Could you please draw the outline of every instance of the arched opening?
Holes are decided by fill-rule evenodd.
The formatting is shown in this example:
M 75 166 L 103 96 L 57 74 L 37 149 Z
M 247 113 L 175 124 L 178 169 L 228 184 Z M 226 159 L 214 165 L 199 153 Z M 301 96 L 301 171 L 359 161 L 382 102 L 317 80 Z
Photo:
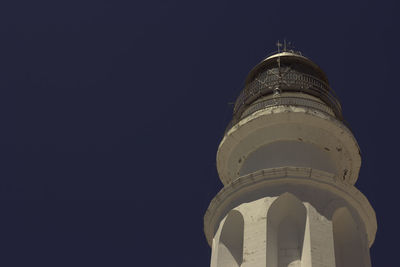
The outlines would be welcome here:
M 218 249 L 218 256 L 217 267 L 238 267 L 242 264 L 243 258 L 243 242 L 244 226 L 244 222 L 243 217 L 240 212 L 233 210 L 228 215 L 223 225 L 219 240 Z
M 307 212 L 305 207 L 301 201 L 291 194 L 285 193 L 278 198 L 270 207 L 267 214 L 267 267 L 301 267 L 301 260 L 302 254 Z
M 365 258 L 362 251 L 362 243 L 359 229 L 358 229 L 357 225 L 348 209 L 344 207 L 337 209 L 333 215 L 332 220 L 333 225 L 334 245 L 336 267 L 364 267 L 366 266 L 363 262 Z

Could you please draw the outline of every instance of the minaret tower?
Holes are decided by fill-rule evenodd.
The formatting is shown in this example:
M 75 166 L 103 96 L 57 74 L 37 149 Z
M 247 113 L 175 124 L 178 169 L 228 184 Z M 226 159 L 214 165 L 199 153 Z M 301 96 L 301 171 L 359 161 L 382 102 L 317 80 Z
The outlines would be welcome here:
M 285 49 L 262 61 L 251 70 L 246 79 L 244 88 L 234 105 L 233 118 L 226 131 L 217 151 L 217 169 L 224 187 L 211 202 L 204 218 L 204 231 L 209 244 L 212 248 L 211 267 L 371 267 L 369 249 L 374 241 L 377 226 L 375 212 L 364 195 L 354 187 L 361 164 L 360 151 L 356 140 L 343 118 L 340 104 L 335 96 L 323 71 L 313 62 L 299 53 Z

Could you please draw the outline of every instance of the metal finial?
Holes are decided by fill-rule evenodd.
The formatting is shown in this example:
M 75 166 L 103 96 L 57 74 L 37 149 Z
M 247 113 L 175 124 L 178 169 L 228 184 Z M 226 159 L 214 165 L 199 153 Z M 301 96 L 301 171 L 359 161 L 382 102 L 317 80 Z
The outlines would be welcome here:
M 278 49 L 278 53 L 280 53 L 280 47 L 282 47 L 282 43 L 279 42 L 279 39 L 276 44 Z

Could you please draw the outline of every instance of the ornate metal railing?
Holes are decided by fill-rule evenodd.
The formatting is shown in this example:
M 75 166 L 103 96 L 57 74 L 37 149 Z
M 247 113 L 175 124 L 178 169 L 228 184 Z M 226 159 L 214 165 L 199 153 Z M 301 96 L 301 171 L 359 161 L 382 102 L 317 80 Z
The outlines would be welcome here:
M 342 120 L 341 106 L 334 93 L 330 87 L 326 83 L 312 75 L 307 74 L 288 68 L 281 68 L 281 76 L 279 76 L 277 67 L 273 69 L 270 69 L 260 73 L 255 79 L 248 84 L 246 86 L 237 99 L 233 110 L 234 114 L 240 116 L 244 109 L 257 99 L 266 95 L 273 94 L 274 90 L 278 88 L 282 92 L 302 92 L 319 98 L 330 107 L 338 119 Z
M 309 107 L 332 115 L 334 114 L 331 108 L 324 104 L 312 99 L 296 97 L 277 97 L 265 100 L 252 105 L 242 113 L 241 118 L 247 117 L 249 115 L 259 110 L 273 106 L 281 106 L 279 105 L 288 106 L 298 106 Z

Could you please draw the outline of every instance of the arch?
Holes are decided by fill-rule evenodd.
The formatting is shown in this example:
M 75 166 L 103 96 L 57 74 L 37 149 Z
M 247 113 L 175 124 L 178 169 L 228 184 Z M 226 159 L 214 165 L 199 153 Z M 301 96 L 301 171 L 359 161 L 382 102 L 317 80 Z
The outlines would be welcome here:
M 307 211 L 303 203 L 290 193 L 284 193 L 273 202 L 267 213 L 267 267 L 300 267 L 303 248 Z
M 217 267 L 238 267 L 242 264 L 243 258 L 243 243 L 244 225 L 244 221 L 243 217 L 241 213 L 233 209 L 228 215 L 223 225 L 219 240 L 218 247 L 218 254 Z
M 368 265 L 364 263 L 365 256 L 363 252 L 363 245 L 359 229 L 349 210 L 345 207 L 341 207 L 336 210 L 333 215 L 332 220 L 333 227 L 334 245 L 336 267 L 364 267 Z

